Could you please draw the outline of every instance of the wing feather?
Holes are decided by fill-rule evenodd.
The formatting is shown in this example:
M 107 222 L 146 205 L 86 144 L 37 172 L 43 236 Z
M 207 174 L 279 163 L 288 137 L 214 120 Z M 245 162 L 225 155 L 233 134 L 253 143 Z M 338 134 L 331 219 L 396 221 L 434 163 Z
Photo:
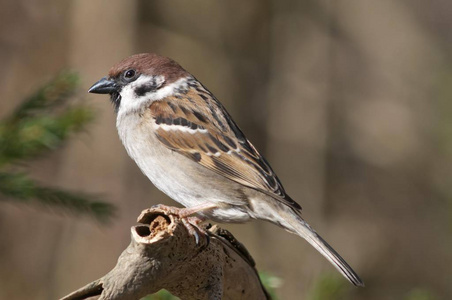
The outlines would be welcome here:
M 155 133 L 159 141 L 167 147 L 183 155 L 205 167 L 231 180 L 267 194 L 280 201 L 300 211 L 301 207 L 286 194 L 281 183 L 267 162 L 246 138 L 224 108 L 213 95 L 198 82 L 194 80 L 189 83 L 190 88 L 176 95 L 152 103 L 150 109 L 156 128 Z

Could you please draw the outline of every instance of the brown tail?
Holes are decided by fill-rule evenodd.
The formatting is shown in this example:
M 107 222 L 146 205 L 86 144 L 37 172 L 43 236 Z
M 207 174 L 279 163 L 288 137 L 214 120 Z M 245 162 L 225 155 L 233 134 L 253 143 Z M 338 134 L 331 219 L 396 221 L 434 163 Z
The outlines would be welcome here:
M 298 213 L 289 208 L 285 213 L 285 216 L 281 216 L 283 221 L 281 225 L 287 229 L 303 238 L 309 243 L 329 261 L 330 261 L 337 270 L 353 284 L 356 286 L 364 286 L 363 282 L 360 278 L 342 257 L 319 235 L 301 218 Z

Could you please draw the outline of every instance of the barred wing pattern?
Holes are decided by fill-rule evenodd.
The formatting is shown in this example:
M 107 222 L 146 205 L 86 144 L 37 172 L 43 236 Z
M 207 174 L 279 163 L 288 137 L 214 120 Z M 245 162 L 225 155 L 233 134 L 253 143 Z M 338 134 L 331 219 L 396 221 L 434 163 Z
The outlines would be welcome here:
M 158 101 L 154 101 L 150 106 L 151 114 L 156 126 L 155 134 L 160 142 L 170 149 L 183 155 L 203 166 L 231 180 L 269 195 L 274 198 L 297 210 L 302 208 L 286 194 L 281 183 L 267 162 L 246 138 L 230 117 L 225 109 L 212 94 L 193 78 L 189 78 L 186 88 L 179 89 L 175 95 Z

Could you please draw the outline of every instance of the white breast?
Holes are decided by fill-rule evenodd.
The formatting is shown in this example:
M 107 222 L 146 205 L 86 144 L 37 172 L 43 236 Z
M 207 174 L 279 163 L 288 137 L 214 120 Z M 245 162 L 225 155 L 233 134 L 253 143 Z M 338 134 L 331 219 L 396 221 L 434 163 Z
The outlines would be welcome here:
M 137 164 L 141 170 L 152 182 L 159 189 L 173 199 L 187 207 L 195 206 L 206 201 L 215 201 L 217 197 L 210 189 L 206 189 L 203 182 L 196 182 L 195 178 L 198 171 L 196 165 L 181 155 L 167 148 L 158 140 L 153 132 L 153 122 L 143 123 L 138 116 L 127 115 L 128 116 L 117 119 L 117 126 L 119 135 L 129 155 Z
M 186 207 L 191 207 L 207 203 L 213 203 L 220 206 L 209 213 L 208 218 L 221 222 L 228 221 L 242 222 L 249 219 L 247 207 L 235 204 L 242 204 L 243 200 L 236 198 L 236 188 L 225 188 L 223 181 L 232 183 L 218 174 L 207 174 L 205 168 L 176 152 L 171 150 L 165 146 L 156 138 L 154 126 L 157 126 L 148 112 L 142 110 L 129 113 L 118 113 L 116 123 L 119 136 L 129 155 L 137 164 L 141 170 L 155 186 L 174 200 Z

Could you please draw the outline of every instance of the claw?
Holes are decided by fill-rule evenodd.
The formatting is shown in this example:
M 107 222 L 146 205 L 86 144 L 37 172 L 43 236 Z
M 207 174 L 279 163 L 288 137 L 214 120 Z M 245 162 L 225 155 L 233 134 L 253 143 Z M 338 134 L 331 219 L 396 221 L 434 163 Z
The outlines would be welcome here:
M 196 245 L 199 246 L 200 244 L 200 238 L 198 233 L 196 232 L 194 233 L 195 241 Z
M 206 234 L 205 234 L 206 239 L 206 243 L 205 247 L 209 246 L 210 242 L 210 235 Z
M 207 247 L 210 242 L 210 238 L 206 230 L 202 228 L 202 227 L 198 225 L 204 221 L 201 217 L 194 216 L 190 216 L 194 213 L 191 209 L 183 208 L 179 208 L 168 206 L 162 204 L 152 205 L 152 209 L 157 209 L 169 214 L 176 216 L 180 219 L 189 233 L 194 236 L 196 245 L 201 247 L 202 246 Z M 205 241 L 203 244 L 203 239 Z
M 192 218 L 186 219 L 188 218 L 181 218 L 182 221 L 187 230 L 190 234 L 194 236 L 196 245 L 200 247 L 206 247 L 208 246 L 210 242 L 210 238 L 207 232 L 196 224 L 198 222 L 193 222 Z M 205 242 L 203 244 L 202 241 L 204 238 Z

